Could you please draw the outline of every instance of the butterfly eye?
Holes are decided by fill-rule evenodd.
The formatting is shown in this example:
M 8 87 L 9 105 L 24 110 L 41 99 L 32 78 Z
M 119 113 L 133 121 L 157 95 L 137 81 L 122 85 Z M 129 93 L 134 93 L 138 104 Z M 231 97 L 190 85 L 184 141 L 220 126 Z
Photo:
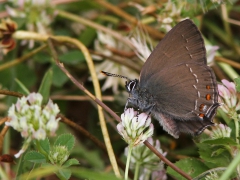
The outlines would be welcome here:
M 132 91 L 135 87 L 137 83 L 137 80 L 132 80 L 127 83 L 126 84 L 126 88 L 129 93 L 132 92 Z

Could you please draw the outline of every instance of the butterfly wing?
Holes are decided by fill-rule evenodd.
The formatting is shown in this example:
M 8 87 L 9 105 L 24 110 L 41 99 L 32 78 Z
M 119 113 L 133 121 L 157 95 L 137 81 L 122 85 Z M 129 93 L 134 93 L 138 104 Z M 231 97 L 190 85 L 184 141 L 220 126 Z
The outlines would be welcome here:
M 212 119 L 215 115 L 218 105 L 218 93 L 216 79 L 214 73 L 206 64 L 206 52 L 203 39 L 200 32 L 190 19 L 181 22 L 172 29 L 157 46 L 144 65 L 141 71 L 139 82 L 140 89 L 146 89 L 148 93 L 153 95 L 155 104 L 152 113 L 169 133 L 176 137 L 178 136 L 179 132 L 187 132 L 191 134 L 198 134 L 206 127 L 213 124 Z
M 203 39 L 198 29 L 194 23 L 191 20 L 187 19 L 178 24 L 168 32 L 165 36 L 159 43 L 149 57 L 143 66 L 140 75 L 140 84 L 142 80 L 144 82 L 151 78 L 155 73 L 165 69 L 166 68 L 175 66 L 176 64 L 180 64 L 184 62 L 187 63 L 193 62 L 201 64 L 206 64 L 206 52 Z M 151 69 L 151 72 L 148 70 Z
M 208 66 L 195 63 L 187 63 L 172 67 L 156 73 L 144 84 L 149 93 L 154 95 L 155 104 L 155 108 L 160 112 L 166 113 L 174 117 L 175 119 L 190 120 L 194 118 L 196 119 L 196 115 L 201 115 L 201 113 L 206 113 L 209 107 L 216 103 L 218 99 L 217 86 L 214 74 Z

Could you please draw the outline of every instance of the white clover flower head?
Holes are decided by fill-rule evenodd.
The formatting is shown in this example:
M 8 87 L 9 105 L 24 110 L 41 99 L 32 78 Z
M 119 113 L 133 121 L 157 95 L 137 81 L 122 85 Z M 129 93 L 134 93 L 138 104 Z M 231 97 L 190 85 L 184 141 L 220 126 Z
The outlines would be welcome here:
M 161 167 L 163 170 L 163 164 L 155 154 L 148 148 L 142 144 L 141 145 L 133 147 L 132 151 L 131 162 L 133 163 L 137 163 L 135 162 L 141 163 L 143 167 L 152 171 L 157 170 L 159 170 Z M 160 142 L 158 140 L 154 141 L 153 140 L 150 136 L 148 139 L 147 139 L 149 143 L 155 147 L 159 152 L 165 156 L 166 156 L 166 152 L 164 153 L 160 146 Z M 129 148 L 130 147 L 126 147 L 124 152 L 125 156 L 127 156 Z
M 68 147 L 60 145 L 57 145 L 53 146 L 49 153 L 48 157 L 52 164 L 62 165 L 68 158 L 70 154 L 70 153 L 67 148 Z
M 212 139 L 224 138 L 225 137 L 230 137 L 232 129 L 231 131 L 231 128 L 223 124 L 219 124 L 215 126 L 211 132 L 210 136 L 211 136 Z
M 16 130 L 20 132 L 23 138 L 28 138 L 30 137 L 32 139 L 41 140 L 46 138 L 46 136 L 51 136 L 55 135 L 55 133 L 58 127 L 59 118 L 56 118 L 57 114 L 59 113 L 59 109 L 56 103 L 55 105 L 50 99 L 47 105 L 42 108 L 42 102 L 43 98 L 41 94 L 37 93 L 32 93 L 27 96 L 28 97 L 23 97 L 19 99 L 18 99 L 17 103 L 12 105 L 9 109 L 8 114 L 9 119 L 11 120 L 5 123 L 8 126 L 10 126 Z
M 152 44 L 150 42 L 150 47 L 148 46 L 147 41 L 148 39 L 151 42 L 147 34 L 143 32 L 145 31 L 139 28 L 136 28 L 134 32 L 132 34 L 130 38 L 130 42 L 131 40 L 133 47 L 134 45 L 134 50 L 135 54 L 139 57 L 140 61 L 141 59 L 144 63 L 150 55 L 153 50 Z
M 16 0 L 18 1 L 13 0 L 11 5 L 5 7 L 9 15 L 13 17 L 20 18 L 24 18 L 26 23 L 26 26 L 29 32 L 30 31 L 37 32 L 41 34 L 50 34 L 51 30 L 49 26 L 53 21 L 56 15 L 56 11 L 54 8 L 54 4 L 49 0 Z M 27 44 L 25 43 L 29 42 L 29 48 L 33 48 L 34 44 L 34 40 L 24 40 L 23 39 L 22 44 Z
M 216 180 L 220 179 L 219 174 L 218 176 L 217 172 L 213 171 L 214 172 L 210 172 L 210 174 L 208 174 L 205 178 L 205 180 Z
M 236 113 L 240 108 L 240 102 L 237 96 L 237 93 L 235 85 L 233 82 L 230 82 L 224 79 L 222 81 L 222 85 L 219 84 L 218 86 L 219 94 L 219 102 L 222 103 L 222 106 L 219 107 L 232 118 L 235 119 L 239 119 L 240 117 L 240 115 Z
M 159 176 L 161 179 L 162 180 L 167 180 L 167 177 L 166 170 L 163 168 L 152 172 L 151 177 L 152 180 L 159 180 Z
M 147 138 L 152 136 L 153 134 L 154 128 L 152 122 L 151 124 L 151 119 L 147 114 L 143 113 L 137 115 L 137 112 L 132 108 L 130 108 L 126 110 L 121 116 L 122 121 L 117 125 L 117 129 L 119 133 L 122 137 L 128 144 L 132 146 L 136 146 L 143 143 Z
M 207 61 L 210 65 L 212 63 L 216 54 L 218 49 L 219 49 L 219 46 L 206 45 L 205 47 L 206 47 L 207 57 Z
M 43 140 L 46 138 L 46 132 L 43 128 L 39 128 L 38 130 L 33 133 L 33 137 L 34 139 Z

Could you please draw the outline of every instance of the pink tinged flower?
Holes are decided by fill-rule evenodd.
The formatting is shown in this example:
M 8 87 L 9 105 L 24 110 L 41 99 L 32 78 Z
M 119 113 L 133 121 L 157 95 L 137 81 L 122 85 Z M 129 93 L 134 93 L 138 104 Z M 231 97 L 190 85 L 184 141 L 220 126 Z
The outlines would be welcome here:
M 27 130 L 23 130 L 21 133 L 21 136 L 25 138 L 29 136 L 28 129 L 25 129 Z
M 22 130 L 24 130 L 28 129 L 27 121 L 26 117 L 22 116 L 24 117 L 20 117 L 19 120 L 19 125 Z
M 149 175 L 152 173 L 150 172 L 164 170 L 164 166 L 163 162 L 159 160 L 159 159 L 156 155 L 152 153 L 150 149 L 149 149 L 145 146 L 141 144 L 139 145 L 134 147 L 133 146 L 131 160 L 130 158 L 131 163 L 139 163 L 141 168 L 140 176 L 139 179 L 149 179 Z M 165 157 L 166 153 L 163 153 L 163 151 L 160 146 L 160 142 L 158 140 L 154 141 L 151 137 L 147 139 L 149 143 L 155 147 L 160 153 L 164 154 Z M 128 155 L 129 147 L 126 147 L 124 153 L 126 157 Z M 164 176 L 164 175 L 165 174 L 161 175 Z
M 133 34 L 133 37 L 130 38 L 130 40 L 135 48 L 134 51 L 139 58 L 140 59 L 144 62 L 145 62 L 151 53 L 153 48 L 149 48 L 148 44 L 147 43 L 147 39 L 145 34 L 140 32 L 142 31 L 138 29 L 136 29 L 136 33 Z
M 216 53 L 219 48 L 218 46 L 206 45 L 205 48 L 206 46 L 207 56 L 207 61 L 208 63 L 212 63 L 216 54 Z
M 42 95 L 38 93 L 31 93 L 29 96 L 18 99 L 17 103 L 16 104 L 11 106 L 8 113 L 10 120 L 9 122 L 6 122 L 6 125 L 11 126 L 16 130 L 19 131 L 24 138 L 30 137 L 33 139 L 43 139 L 48 135 L 54 135 L 58 127 L 59 118 L 56 118 L 57 114 L 59 111 L 59 109 L 55 103 L 54 105 L 52 101 L 49 101 L 47 108 L 46 106 L 42 109 L 41 105 L 42 103 Z
M 225 79 L 223 79 L 222 82 L 229 90 L 230 92 L 234 94 L 235 92 L 236 94 L 236 90 L 235 85 L 233 82 L 230 82 Z
M 130 108 L 126 110 L 121 116 L 122 121 L 117 125 L 117 130 L 118 128 L 119 133 L 127 143 L 132 145 L 135 146 L 142 143 L 150 136 L 152 136 L 153 132 L 153 125 L 148 121 L 152 121 L 151 120 L 146 113 L 142 113 L 139 115 L 137 115 L 137 112 L 132 109 L 134 108 Z
M 139 118 L 139 115 L 138 117 L 134 117 L 132 120 L 131 127 L 131 129 L 135 131 L 140 128 L 145 124 L 145 120 L 141 118 Z
M 144 141 L 148 139 L 147 138 L 152 136 L 154 131 L 154 125 L 151 123 L 148 130 L 144 133 L 142 139 L 144 139 Z
M 34 104 L 41 105 L 43 98 L 41 94 L 37 93 L 32 93 L 27 97 L 29 98 L 27 98 L 30 104 Z
M 219 93 L 219 102 L 223 103 L 223 105 L 221 107 L 222 110 L 226 113 L 232 118 L 237 118 L 238 115 L 236 111 L 240 109 L 240 103 L 238 99 L 235 84 L 232 82 L 230 82 L 226 80 L 222 80 L 223 85 L 218 85 Z
M 8 112 L 8 116 L 15 116 L 15 106 L 13 105 L 9 108 Z
M 10 126 L 14 128 L 15 129 L 19 128 L 18 127 L 18 123 L 19 124 L 18 120 L 16 116 L 11 116 L 10 119 L 10 121 L 5 122 L 6 127 L 7 126 Z
M 55 116 L 52 115 L 50 118 L 50 119 L 47 124 L 46 127 L 46 128 L 50 133 L 51 136 L 54 136 L 56 131 L 58 128 L 58 123 L 60 119 L 61 118 L 57 118 L 56 120 Z
M 211 132 L 211 138 L 214 139 L 222 138 L 226 137 L 230 137 L 232 129 L 231 131 L 231 128 L 223 124 L 219 124 L 215 126 Z
M 41 128 L 36 131 L 35 132 L 34 134 L 33 132 L 34 139 L 40 140 L 44 140 L 46 137 L 46 131 L 43 129 Z
M 131 121 L 134 117 L 135 116 L 135 112 L 134 112 L 133 108 L 130 108 L 126 110 L 121 116 L 123 126 L 125 127 L 129 126 L 129 125 Z
M 13 8 L 7 5 L 5 7 L 8 14 L 12 17 L 16 17 L 25 18 L 26 16 L 27 15 L 23 12 L 19 12 L 21 11 L 16 10 L 16 8 Z

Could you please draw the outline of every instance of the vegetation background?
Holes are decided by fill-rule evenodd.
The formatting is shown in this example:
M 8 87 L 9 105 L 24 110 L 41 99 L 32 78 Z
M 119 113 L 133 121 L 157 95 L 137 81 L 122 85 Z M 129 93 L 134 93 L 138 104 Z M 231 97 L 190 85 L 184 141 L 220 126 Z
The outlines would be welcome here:
M 70 133 L 75 136 L 75 145 L 71 152 L 70 157 L 78 159 L 79 165 L 79 173 L 73 170 L 73 175 L 71 179 L 87 178 L 91 179 L 112 178 L 118 175 L 112 167 L 113 160 L 109 159 L 106 147 L 112 146 L 113 151 L 117 159 L 125 165 L 126 159 L 124 151 L 127 145 L 116 130 L 117 120 L 103 110 L 104 119 L 99 120 L 99 110 L 95 102 L 81 90 L 62 72 L 53 59 L 48 46 L 46 46 L 47 38 L 54 35 L 54 48 L 57 52 L 58 58 L 73 77 L 89 91 L 103 101 L 115 113 L 120 116 L 123 112 L 128 95 L 125 89 L 125 79 L 106 77 L 102 75 L 101 70 L 133 78 L 138 78 L 142 66 L 151 51 L 170 29 L 183 19 L 188 18 L 194 21 L 199 28 L 203 35 L 208 53 L 208 63 L 213 69 L 219 82 L 223 79 L 233 80 L 238 77 L 240 66 L 240 0 L 183 0 L 179 1 L 171 0 L 136 0 L 132 1 L 108 0 L 69 0 L 35 1 L 0 0 L 0 20 L 9 18 L 18 25 L 6 33 L 0 29 L 0 76 L 1 89 L 14 92 L 14 95 L 1 90 L 0 113 L 2 118 L 6 117 L 8 109 L 17 99 L 18 93 L 26 94 L 21 83 L 31 92 L 37 92 L 46 74 L 51 71 L 49 83 L 51 86 L 44 96 L 49 97 L 59 106 L 61 114 L 68 119 L 61 121 L 57 134 Z M 162 130 L 157 121 L 153 121 L 155 128 L 153 138 L 160 141 L 162 151 L 167 153 L 166 157 L 173 163 L 189 157 L 198 159 L 204 157 L 199 155 L 199 147 L 190 135 L 182 134 L 179 139 L 175 139 Z M 23 139 L 19 133 L 10 128 L 7 133 L 3 135 L 1 142 L 2 146 L 2 154 L 14 155 L 22 148 Z M 15 159 L 13 163 L 1 163 L 1 176 L 10 179 L 16 176 L 19 163 L 19 159 Z M 216 121 L 226 124 L 230 121 L 225 113 L 221 112 L 216 115 Z M 39 169 L 36 177 L 49 176 L 45 179 L 52 179 L 57 177 L 49 172 L 43 175 Z M 27 164 L 21 172 L 28 172 L 37 167 Z M 173 179 L 173 173 L 168 173 L 168 179 Z M 93 61 L 86 60 L 89 53 Z M 110 142 L 106 138 L 108 130 Z M 231 163 L 232 156 L 225 166 Z M 167 178 L 163 174 L 160 179 Z M 53 137 L 49 142 L 55 142 Z M 79 41 L 81 46 L 74 42 Z M 218 163 L 217 159 L 214 163 Z

